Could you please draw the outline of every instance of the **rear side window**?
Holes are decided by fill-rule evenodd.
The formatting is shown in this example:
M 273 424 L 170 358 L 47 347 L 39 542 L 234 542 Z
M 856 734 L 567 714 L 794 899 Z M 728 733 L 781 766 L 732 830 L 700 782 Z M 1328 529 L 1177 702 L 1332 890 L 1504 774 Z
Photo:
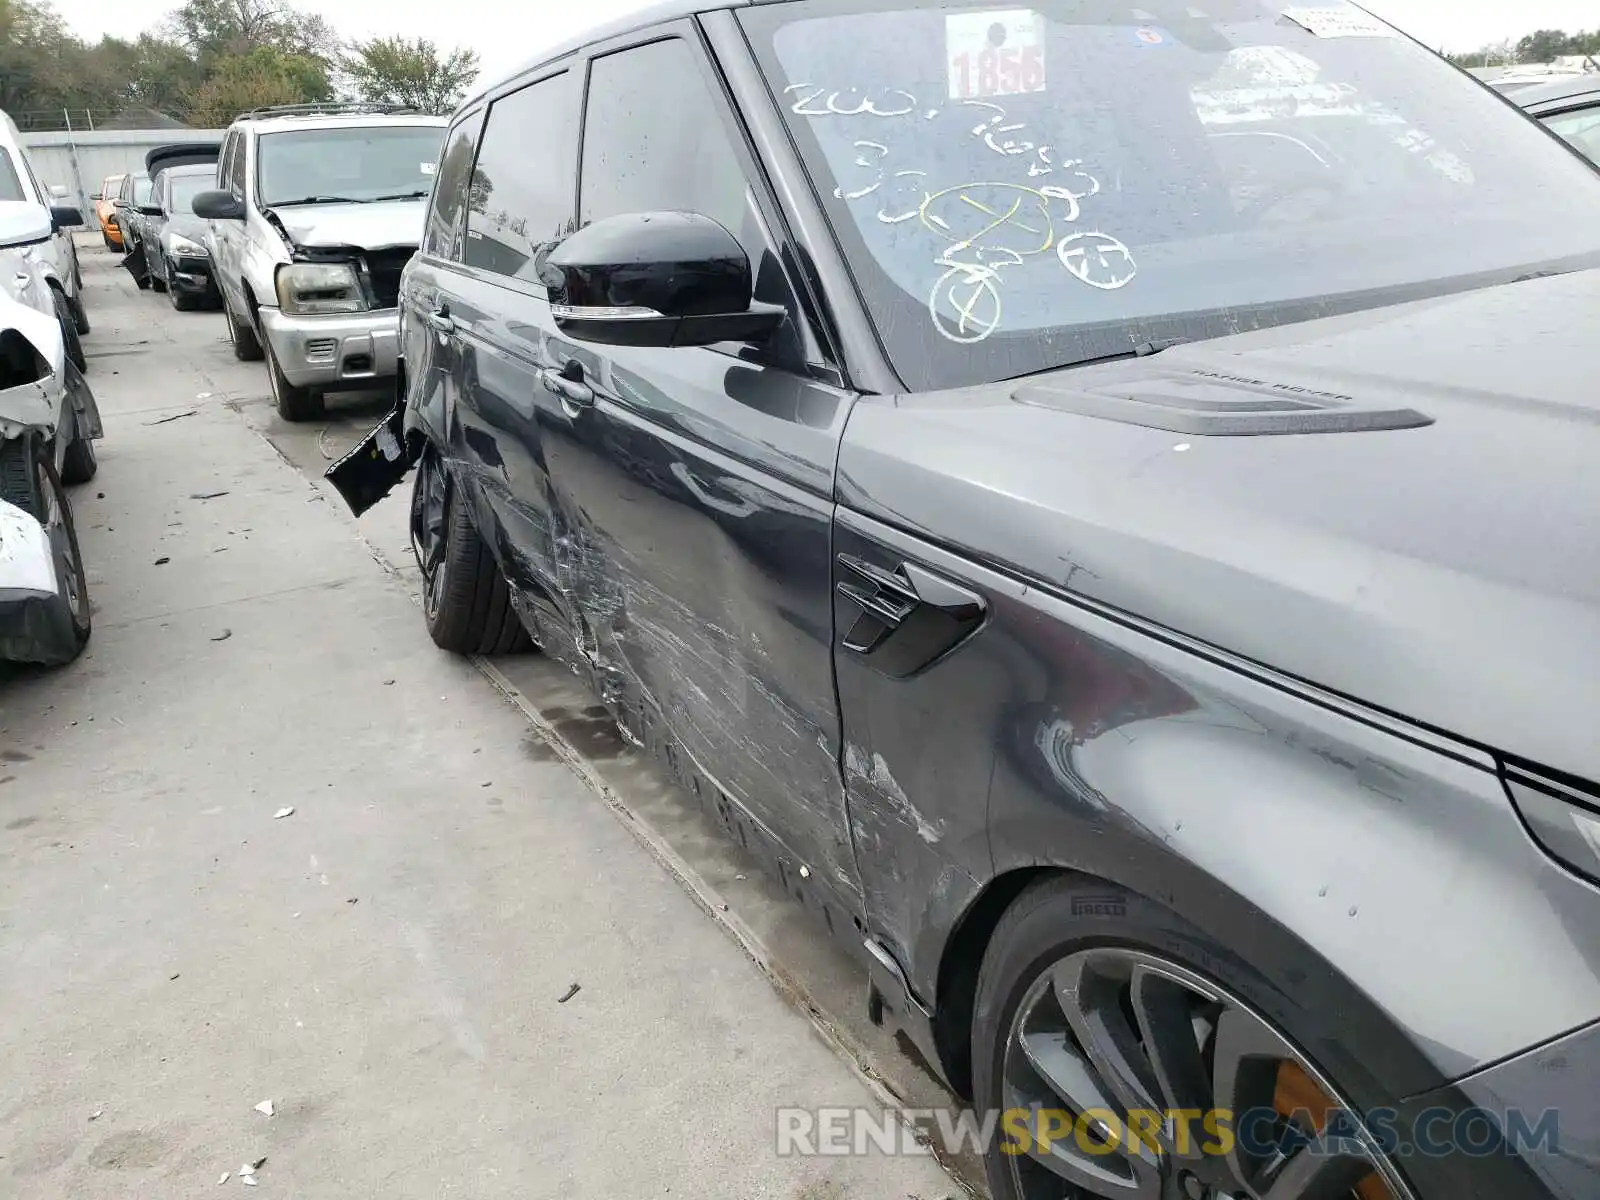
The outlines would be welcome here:
M 581 225 L 619 214 L 670 210 L 695 212 L 718 221 L 741 241 L 753 262 L 758 262 L 766 244 L 757 224 L 740 161 L 727 137 L 718 106 L 701 73 L 694 53 L 682 39 L 673 38 L 613 53 L 592 61 L 581 176 Z
M 423 252 L 448 259 L 460 259 L 463 219 L 484 112 L 479 109 L 450 129 L 440 161 L 424 235 Z
M 225 166 L 225 173 L 222 178 L 222 186 L 236 195 L 244 196 L 244 179 L 245 136 L 241 133 L 235 133 L 230 153 Z
M 0 201 L 22 201 L 26 199 L 17 170 L 9 152 L 0 146 Z
M 573 166 L 576 156 L 577 115 L 572 72 L 564 72 L 515 91 L 495 102 L 489 111 L 479 153 L 468 184 L 468 218 L 463 260 L 467 265 L 539 285 L 537 269 L 551 246 L 571 231 L 574 205 Z

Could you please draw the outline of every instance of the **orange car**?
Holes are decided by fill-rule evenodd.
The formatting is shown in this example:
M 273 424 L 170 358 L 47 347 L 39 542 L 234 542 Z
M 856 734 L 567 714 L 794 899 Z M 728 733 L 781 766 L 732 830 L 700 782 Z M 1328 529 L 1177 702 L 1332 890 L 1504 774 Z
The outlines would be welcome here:
M 95 205 L 95 213 L 101 227 L 104 243 L 108 249 L 117 250 L 123 248 L 123 238 L 115 217 L 114 202 L 126 176 L 121 174 L 106 177 L 98 194 L 92 198 Z

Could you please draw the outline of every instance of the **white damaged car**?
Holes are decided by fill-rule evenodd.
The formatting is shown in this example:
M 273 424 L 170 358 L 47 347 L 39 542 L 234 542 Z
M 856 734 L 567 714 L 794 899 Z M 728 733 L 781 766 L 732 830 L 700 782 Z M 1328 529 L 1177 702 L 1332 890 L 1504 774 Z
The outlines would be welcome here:
M 90 638 L 91 618 L 84 566 L 64 483 L 74 462 L 74 447 L 88 447 L 102 432 L 99 412 L 88 384 L 66 354 L 60 323 L 18 295 L 25 285 L 8 270 L 0 274 L 0 660 L 61 665 L 75 659 Z M 0 258 L 4 257 L 4 231 L 0 229 Z

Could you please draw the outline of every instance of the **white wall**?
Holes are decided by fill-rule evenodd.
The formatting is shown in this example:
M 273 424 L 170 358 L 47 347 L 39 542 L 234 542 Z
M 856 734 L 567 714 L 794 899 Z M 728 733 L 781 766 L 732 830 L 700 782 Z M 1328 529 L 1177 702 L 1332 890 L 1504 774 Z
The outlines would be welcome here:
M 226 130 L 165 129 L 79 132 L 54 131 L 22 133 L 22 141 L 41 183 L 48 187 L 60 184 L 67 189 L 68 201 L 76 204 L 84 213 L 86 222 L 92 223 L 90 196 L 98 192 L 103 179 L 110 175 L 144 171 L 146 152 L 159 146 L 190 142 L 221 142 Z

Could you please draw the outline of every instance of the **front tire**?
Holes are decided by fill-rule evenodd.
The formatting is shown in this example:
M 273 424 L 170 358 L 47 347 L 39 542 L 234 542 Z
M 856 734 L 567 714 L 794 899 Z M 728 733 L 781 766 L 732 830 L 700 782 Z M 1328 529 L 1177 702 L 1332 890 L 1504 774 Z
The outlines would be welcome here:
M 1410 1200 L 1409 1188 L 1364 1127 L 1356 1124 L 1332 1153 L 1307 1154 L 1305 1143 L 1276 1157 L 1264 1148 L 1312 1122 L 1314 1135 L 1333 1113 L 1359 1112 L 1263 1013 L 1271 1009 L 1294 1009 L 1294 1003 L 1233 954 L 1163 907 L 1112 885 L 1065 874 L 1044 879 L 1024 890 L 997 926 L 982 964 L 973 1019 L 973 1070 L 977 1106 L 1002 1114 L 986 1163 L 994 1200 L 1116 1197 L 1133 1200 L 1200 1195 L 1282 1200 Z M 1166 1113 L 1231 1113 L 1232 1139 L 1196 1119 L 1189 1141 L 1158 1124 Z M 1231 984 L 1211 980 L 1198 964 L 1227 968 Z M 1134 1112 L 1157 1115 L 1143 1137 L 1135 1127 Z M 1304 1014 L 1307 1029 L 1315 1027 L 1316 1014 Z M 1048 1120 L 1053 1138 L 1041 1145 Z M 1325 1021 L 1319 1045 L 1327 1052 Z
M 440 648 L 463 655 L 495 655 L 527 651 L 532 644 L 510 602 L 509 586 L 489 547 L 474 526 L 468 507 L 433 446 L 427 447 L 418 465 L 411 506 L 411 541 L 422 576 L 424 618 L 431 638 Z
M 223 304 L 231 344 L 235 358 L 240 361 L 260 361 L 263 356 L 261 344 L 253 328 L 241 322 L 236 318 L 228 301 L 224 297 Z
M 98 472 L 97 454 L 92 440 L 82 436 L 74 416 L 69 442 L 64 452 L 61 473 L 61 481 L 68 486 L 77 486 L 91 481 Z
M 268 341 L 264 348 L 269 381 L 279 415 L 286 421 L 298 422 L 320 417 L 325 409 L 322 394 L 313 388 L 294 385 L 283 374 L 271 345 Z
M 77 327 L 77 323 L 68 301 L 61 291 L 52 289 L 55 310 L 61 330 L 67 357 L 80 372 L 87 372 L 88 364 Z

